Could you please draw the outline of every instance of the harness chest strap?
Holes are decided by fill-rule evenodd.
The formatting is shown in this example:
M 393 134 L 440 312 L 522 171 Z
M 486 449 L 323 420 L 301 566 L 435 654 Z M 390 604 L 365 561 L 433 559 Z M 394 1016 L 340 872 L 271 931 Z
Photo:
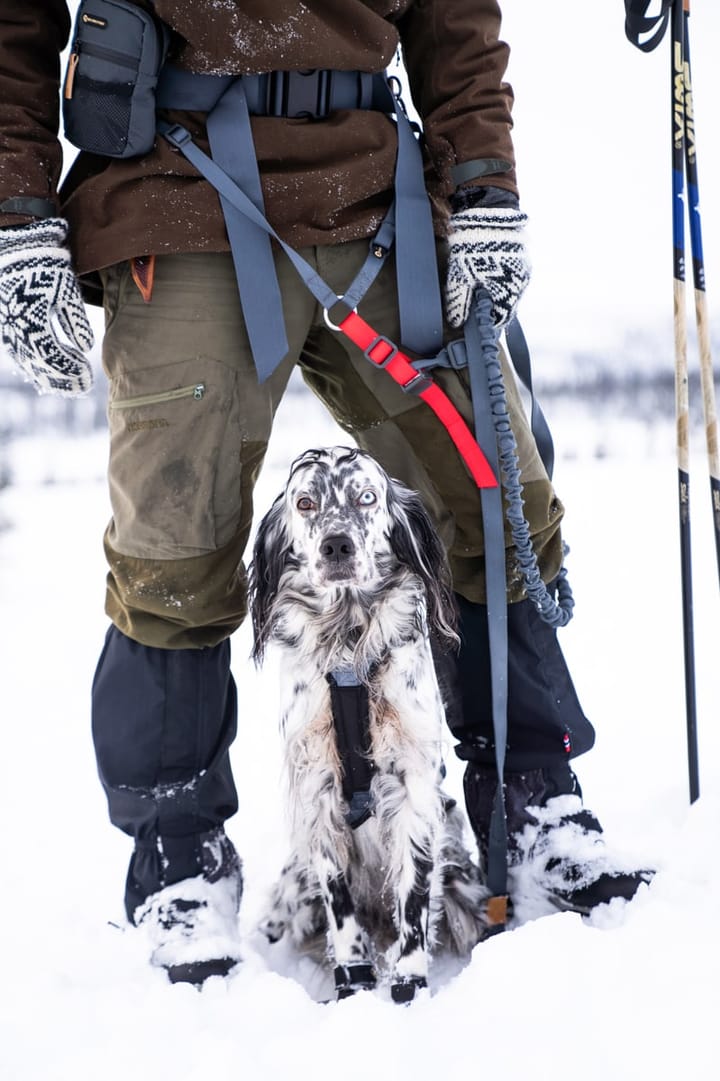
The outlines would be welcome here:
M 371 783 L 375 770 L 371 754 L 371 741 L 369 725 L 369 687 L 356 678 L 351 669 L 340 669 L 330 673 L 327 678 L 329 685 L 336 743 L 342 769 L 342 790 L 347 805 L 346 820 L 351 829 L 355 829 L 364 823 L 373 814 L 373 801 L 371 791 Z
M 166 64 L 161 76 L 156 99 L 159 109 L 208 110 L 207 125 L 211 156 L 201 152 L 185 128 L 158 120 L 157 130 L 187 157 L 219 194 L 238 281 L 240 299 L 260 381 L 267 379 L 288 352 L 281 299 L 270 246 L 268 230 L 253 219 L 231 194 L 234 185 L 264 218 L 263 196 L 251 125 L 251 115 L 323 117 L 331 110 L 367 108 L 395 116 L 397 135 L 393 235 L 397 232 L 396 270 L 402 341 L 418 355 L 431 355 L 442 346 L 442 313 L 430 202 L 425 187 L 422 153 L 411 123 L 385 75 L 370 76 L 355 72 L 272 73 L 258 76 L 213 76 L 183 71 Z M 324 100 L 319 112 L 313 103 L 318 94 Z

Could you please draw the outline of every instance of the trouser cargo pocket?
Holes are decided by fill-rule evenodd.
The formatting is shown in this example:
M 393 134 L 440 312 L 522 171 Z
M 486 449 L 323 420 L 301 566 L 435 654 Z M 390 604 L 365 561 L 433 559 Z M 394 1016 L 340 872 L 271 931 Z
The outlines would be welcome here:
M 238 465 L 241 435 L 231 420 L 235 401 L 235 376 L 232 370 L 204 356 L 181 362 L 119 374 L 112 380 L 109 405 L 110 449 L 110 493 L 113 515 L 108 539 L 117 551 L 140 558 L 179 559 L 214 550 L 229 539 L 239 512 Z

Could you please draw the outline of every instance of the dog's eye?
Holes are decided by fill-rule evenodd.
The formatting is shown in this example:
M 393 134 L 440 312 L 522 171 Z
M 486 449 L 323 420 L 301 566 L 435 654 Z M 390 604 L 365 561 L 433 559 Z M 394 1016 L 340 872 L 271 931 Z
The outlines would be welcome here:
M 302 496 L 297 499 L 296 504 L 297 509 L 302 512 L 307 512 L 317 508 L 315 503 L 309 496 Z
M 377 501 L 377 494 L 371 489 L 367 489 L 360 493 L 357 499 L 357 505 L 368 506 L 374 505 Z

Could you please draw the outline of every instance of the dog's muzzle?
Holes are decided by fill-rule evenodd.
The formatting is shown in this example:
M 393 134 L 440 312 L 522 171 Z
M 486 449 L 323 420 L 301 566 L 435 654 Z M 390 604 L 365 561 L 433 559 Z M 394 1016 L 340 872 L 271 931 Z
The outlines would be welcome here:
M 354 541 L 345 533 L 328 534 L 321 542 L 319 551 L 322 563 L 327 577 L 333 579 L 340 579 L 350 577 L 353 571 L 355 563 L 356 547 Z

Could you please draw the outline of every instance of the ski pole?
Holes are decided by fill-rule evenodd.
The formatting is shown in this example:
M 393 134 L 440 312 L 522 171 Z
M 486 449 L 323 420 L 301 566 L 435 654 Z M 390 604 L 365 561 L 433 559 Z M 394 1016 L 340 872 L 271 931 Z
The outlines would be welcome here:
M 692 137 L 694 155 L 694 133 L 688 71 L 685 53 L 685 13 L 689 11 L 689 0 L 661 0 L 659 12 L 651 16 L 646 15 L 652 0 L 625 0 L 626 13 L 625 32 L 631 43 L 647 53 L 658 45 L 670 22 L 671 28 L 671 113 L 674 346 L 675 352 L 675 388 L 678 476 L 678 509 L 679 515 L 687 744 L 690 803 L 695 802 L 699 795 L 699 775 L 697 735 L 690 516 L 689 453 L 689 399 L 685 281 L 684 191 L 686 145 Z M 697 175 L 694 171 L 694 211 L 690 212 L 696 247 L 693 257 L 693 267 L 702 266 L 697 198 Z M 708 321 L 703 307 L 703 321 Z M 713 501 L 716 497 L 713 481 Z
M 683 0 L 673 0 L 671 23 L 671 92 L 673 268 L 676 424 L 678 475 L 678 505 L 679 519 L 687 739 L 690 803 L 699 797 L 699 781 L 695 677 L 690 512 L 689 440 L 689 402 L 685 281 L 684 173 L 686 118 L 686 99 Z
M 713 367 L 711 351 L 700 211 L 696 135 L 694 123 L 693 97 L 689 39 L 690 0 L 684 0 L 684 19 L 683 38 L 685 93 L 685 163 L 692 258 L 695 308 L 700 366 L 701 389 L 706 438 L 718 576 L 720 582 L 720 461 Z

